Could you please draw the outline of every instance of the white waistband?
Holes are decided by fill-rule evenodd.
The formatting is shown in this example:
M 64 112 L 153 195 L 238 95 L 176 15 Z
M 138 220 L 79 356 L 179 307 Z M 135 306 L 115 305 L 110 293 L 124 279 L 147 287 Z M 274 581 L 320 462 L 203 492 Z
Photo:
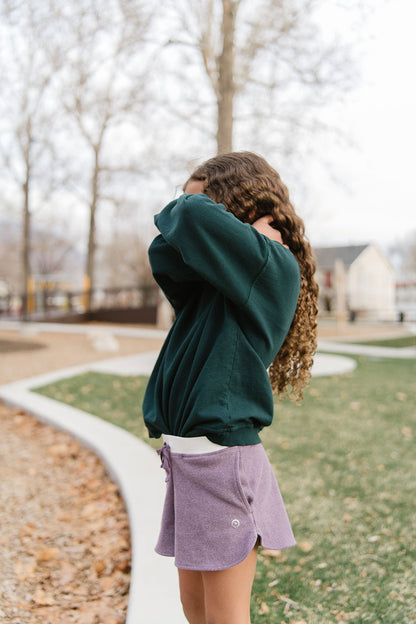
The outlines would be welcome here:
M 169 445 L 171 452 L 175 453 L 190 454 L 197 454 L 208 453 L 228 448 L 211 442 L 206 436 L 192 437 L 187 438 L 164 434 L 162 436 L 165 443 Z

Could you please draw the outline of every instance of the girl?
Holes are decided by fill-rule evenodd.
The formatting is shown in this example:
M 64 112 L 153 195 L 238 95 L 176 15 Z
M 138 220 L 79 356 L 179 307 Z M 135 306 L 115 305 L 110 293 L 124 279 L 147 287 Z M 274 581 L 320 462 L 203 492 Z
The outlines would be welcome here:
M 153 241 L 149 253 L 153 274 L 175 310 L 176 318 L 150 378 L 143 405 L 144 416 L 150 437 L 164 437 L 164 447 L 159 451 L 166 473 L 167 489 L 157 553 L 175 557 L 184 612 L 190 624 L 250 624 L 250 597 L 255 571 L 258 544 L 268 549 L 283 549 L 296 544 L 276 480 L 259 437 L 259 431 L 273 421 L 273 391 L 299 399 L 309 379 L 313 353 L 316 347 L 317 287 L 314 277 L 315 266 L 309 243 L 305 240 L 303 222 L 296 214 L 278 173 L 261 157 L 245 151 L 216 156 L 196 169 L 184 187 L 185 194 L 168 204 L 154 221 L 161 234 Z

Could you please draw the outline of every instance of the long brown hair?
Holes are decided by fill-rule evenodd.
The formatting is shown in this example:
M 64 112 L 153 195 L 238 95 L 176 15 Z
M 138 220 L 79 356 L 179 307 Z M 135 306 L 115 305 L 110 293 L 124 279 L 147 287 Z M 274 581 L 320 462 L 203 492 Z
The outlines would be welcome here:
M 274 218 L 274 226 L 280 231 L 283 241 L 295 256 L 300 267 L 301 279 L 300 293 L 296 310 L 290 329 L 280 350 L 269 369 L 269 375 L 273 391 L 281 397 L 287 395 L 299 401 L 302 397 L 303 388 L 308 384 L 311 375 L 310 370 L 317 344 L 318 286 L 314 277 L 316 267 L 311 247 L 305 236 L 304 221 L 297 215 L 289 197 L 288 190 L 277 173 L 264 158 L 250 152 L 234 152 L 227 154 L 223 154 L 210 159 L 196 169 L 188 179 L 202 181 L 204 185 L 204 192 L 217 203 L 221 203 L 241 221 L 252 223 L 263 215 L 272 214 Z

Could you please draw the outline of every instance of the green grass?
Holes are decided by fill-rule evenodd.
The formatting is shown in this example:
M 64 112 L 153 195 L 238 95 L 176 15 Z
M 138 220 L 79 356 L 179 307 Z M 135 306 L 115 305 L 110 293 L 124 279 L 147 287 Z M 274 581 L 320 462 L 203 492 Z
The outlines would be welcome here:
M 275 470 L 298 543 L 296 547 L 280 552 L 275 558 L 260 553 L 252 599 L 252 624 L 339 624 L 343 622 L 357 624 L 401 624 L 416 623 L 416 452 L 414 439 L 416 432 L 416 360 L 381 360 L 361 357 L 355 371 L 343 376 L 313 379 L 300 407 L 288 402 L 277 403 L 274 424 L 262 433 L 263 441 Z M 146 439 L 139 412 L 146 379 L 89 373 L 72 379 L 59 382 L 38 391 L 86 410 L 113 422 Z
M 160 440 L 149 440 L 140 410 L 148 378 L 144 376 L 129 376 L 123 377 L 115 375 L 90 372 L 35 389 L 35 392 L 86 411 L 127 430 L 150 443 L 155 448 L 160 448 Z
M 405 336 L 380 340 L 359 341 L 356 341 L 356 344 L 385 347 L 403 348 L 406 347 L 416 347 L 416 335 L 408 335 L 410 336 Z

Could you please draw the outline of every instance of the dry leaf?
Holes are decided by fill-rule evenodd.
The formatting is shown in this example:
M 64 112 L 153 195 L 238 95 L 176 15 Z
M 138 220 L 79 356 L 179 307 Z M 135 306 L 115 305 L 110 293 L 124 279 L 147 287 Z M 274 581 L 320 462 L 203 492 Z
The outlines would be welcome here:
M 49 455 L 56 457 L 64 457 L 68 455 L 69 453 L 69 445 L 65 443 L 61 443 L 59 444 L 55 444 L 49 447 L 48 452 Z
M 116 545 L 116 549 L 119 550 L 128 550 L 130 546 L 129 542 L 124 538 L 119 538 L 117 541 Z
M 85 482 L 85 486 L 91 491 L 100 490 L 102 489 L 102 480 L 98 478 L 94 477 L 94 478 L 89 479 Z
M 18 561 L 15 565 L 15 572 L 17 576 L 18 580 L 22 582 L 28 579 L 33 578 L 36 568 L 36 564 L 32 563 L 25 563 Z
M 21 527 L 19 532 L 20 536 L 20 537 L 24 537 L 32 535 L 36 528 L 36 526 L 32 523 L 28 523 Z
M 130 570 L 130 559 L 126 559 L 119 562 L 114 566 L 113 571 L 115 571 L 117 570 L 122 572 L 125 573 Z
M 32 598 L 32 602 L 42 606 L 52 606 L 55 602 L 55 601 L 54 597 L 50 594 L 46 594 L 44 590 L 40 589 L 37 589 L 35 593 L 33 594 Z
M 298 546 L 301 551 L 307 553 L 311 551 L 313 547 L 312 543 L 311 543 L 307 541 L 303 541 L 298 544 Z
M 281 560 L 286 560 L 286 556 L 282 554 L 280 550 L 263 549 L 261 552 L 262 556 L 274 558 Z
M 71 522 L 73 518 L 73 516 L 71 513 L 65 512 L 61 512 L 57 514 L 56 518 L 58 521 L 65 522 Z
M 259 615 L 266 615 L 270 613 L 270 609 L 266 603 L 264 602 L 262 602 L 258 611 Z
M 100 579 L 100 588 L 105 592 L 112 592 L 118 585 L 118 580 L 116 577 L 112 576 L 107 576 Z
M 405 602 L 405 600 L 403 596 L 399 594 L 394 590 L 392 590 L 389 594 L 390 597 L 394 600 L 401 602 Z
M 94 502 L 87 504 L 83 509 L 81 514 L 83 518 L 90 518 L 96 516 L 100 516 L 102 512 L 101 508 L 95 503 Z
M 61 561 L 61 569 L 59 574 L 56 579 L 58 584 L 61 586 L 67 585 L 67 584 L 72 582 L 74 578 L 77 573 L 77 568 L 67 561 Z
M 36 560 L 39 562 L 47 562 L 52 560 L 56 558 L 60 555 L 60 549 L 55 547 L 45 547 L 40 551 L 38 552 L 36 556 Z
M 103 560 L 99 559 L 98 559 L 94 561 L 94 566 L 95 572 L 99 575 L 103 573 L 106 568 L 106 564 Z

